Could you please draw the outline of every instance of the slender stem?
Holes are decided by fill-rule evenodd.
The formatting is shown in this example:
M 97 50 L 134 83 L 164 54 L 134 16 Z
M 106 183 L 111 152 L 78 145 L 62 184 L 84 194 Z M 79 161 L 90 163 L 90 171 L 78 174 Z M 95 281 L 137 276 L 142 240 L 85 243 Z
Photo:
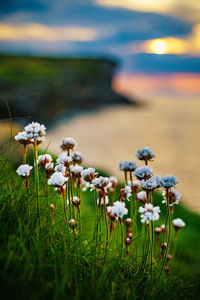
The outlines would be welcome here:
M 28 146 L 26 145 L 24 145 L 24 152 L 23 159 L 23 163 L 26 164 L 27 152 Z
M 107 218 L 106 208 L 105 199 L 105 190 L 103 193 L 103 197 L 104 213 L 105 220 L 106 230 L 106 240 L 105 249 L 104 262 L 104 264 L 106 260 L 107 250 L 109 239 L 109 232 Z
M 123 230 L 123 222 L 124 221 L 120 220 L 121 232 L 121 258 L 123 255 L 123 247 L 124 243 Z
M 167 213 L 165 225 L 165 233 L 167 229 L 167 222 L 168 220 L 169 227 L 169 231 L 167 239 L 167 248 L 166 248 L 162 263 L 161 270 L 156 283 L 154 287 L 154 291 L 155 289 L 158 284 L 162 274 L 166 261 L 168 251 L 169 247 L 170 238 L 171 232 L 171 219 L 170 214 L 169 197 L 169 190 L 170 189 L 166 188 L 166 192 L 167 208 Z
M 37 160 L 38 156 L 38 152 L 37 139 L 34 139 L 34 161 L 35 177 L 36 194 L 37 206 L 37 213 L 39 228 L 39 234 L 41 231 L 40 218 L 40 214 L 39 197 L 39 178 L 38 167 Z

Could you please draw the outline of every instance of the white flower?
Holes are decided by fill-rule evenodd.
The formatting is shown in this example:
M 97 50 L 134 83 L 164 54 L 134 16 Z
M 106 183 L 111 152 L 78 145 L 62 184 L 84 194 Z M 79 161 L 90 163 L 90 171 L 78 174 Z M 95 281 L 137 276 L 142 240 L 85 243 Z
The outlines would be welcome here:
M 31 171 L 33 167 L 27 164 L 24 164 L 20 165 L 16 171 L 18 175 L 24 178 L 29 177 L 31 173 Z
M 91 168 L 88 168 L 82 171 L 82 176 L 83 180 L 88 181 L 86 182 L 91 182 L 94 178 L 95 180 L 95 176 L 98 174 L 95 172 L 95 169 L 90 167 Z
M 112 190 L 112 183 L 110 182 L 110 180 L 108 181 L 108 184 L 105 187 L 105 191 L 108 192 Z M 109 178 L 108 178 L 109 179 Z
M 142 192 L 137 193 L 137 200 L 141 201 L 142 203 L 147 201 L 147 193 L 144 191 L 140 191 Z
M 44 166 L 47 162 L 48 163 L 52 162 L 52 158 L 51 155 L 47 154 L 42 154 L 44 155 L 39 155 L 37 160 L 37 164 L 40 166 Z
M 75 152 L 71 154 L 72 159 L 74 164 L 82 164 L 82 162 L 83 162 L 85 158 L 81 152 Z
M 120 190 L 120 197 L 121 199 L 125 199 L 129 200 L 130 196 L 131 198 L 132 191 L 130 186 L 128 185 L 125 186 L 125 187 Z
M 112 214 L 116 215 L 119 218 L 123 218 L 123 216 L 128 214 L 128 210 L 125 206 L 125 203 L 123 202 L 117 201 L 113 203 L 112 210 Z
M 145 147 L 143 148 L 138 150 L 136 156 L 139 160 L 149 161 L 150 160 L 156 157 L 156 156 L 153 152 L 149 147 Z
M 148 224 L 150 220 L 151 221 L 154 221 L 159 219 L 160 208 L 159 206 L 153 207 L 153 205 L 149 203 L 146 203 L 144 209 L 143 207 L 139 207 L 139 208 L 138 212 L 141 213 L 141 222 L 144 223 Z
M 91 191 L 95 189 L 103 189 L 107 186 L 109 182 L 109 178 L 107 177 L 100 176 L 100 177 L 94 179 L 90 185 Z
M 61 172 L 56 172 L 54 173 L 53 173 L 48 181 L 48 184 L 51 185 L 58 187 L 60 187 L 64 185 L 66 183 L 67 179 L 66 176 L 65 178 Z
M 140 182 L 143 189 L 146 190 L 150 191 L 155 190 L 155 189 L 160 187 L 160 178 L 157 174 L 156 176 L 152 176 L 152 177 L 146 180 L 142 179 L 144 180 L 140 180 L 142 181 Z
M 42 124 L 37 123 L 39 122 L 33 122 L 29 124 L 24 128 L 24 130 L 28 138 L 33 139 L 44 138 L 44 137 L 46 134 L 46 127 Z
M 135 175 L 138 179 L 143 180 L 141 179 L 146 179 L 151 178 L 149 177 L 153 174 L 153 170 L 150 167 L 146 166 L 142 166 L 144 167 L 138 167 L 135 171 Z
M 111 184 L 110 190 L 112 191 L 116 189 L 118 183 L 118 179 L 116 177 L 112 176 L 110 176 L 109 179 L 109 181 Z
M 62 141 L 59 145 L 60 148 L 61 146 L 61 149 L 65 151 L 68 150 L 73 150 L 74 148 L 77 144 L 76 140 L 72 138 L 68 137 L 69 138 L 62 138 Z
M 46 171 L 53 171 L 54 167 L 54 163 L 53 162 L 50 162 L 46 163 L 44 167 Z
M 20 143 L 24 145 L 27 145 L 31 143 L 31 141 L 28 137 L 25 131 L 21 132 L 17 132 L 19 133 L 15 136 L 15 140 Z
M 173 220 L 173 224 L 176 229 L 179 229 L 185 226 L 186 225 L 184 221 L 182 219 L 178 218 Z
M 124 160 L 120 162 L 119 165 L 121 171 L 134 171 L 137 167 L 137 165 L 135 161 L 125 160 Z
M 100 201 L 100 205 L 103 206 L 104 204 L 104 200 L 103 196 L 100 200 L 98 197 L 97 202 L 98 206 L 99 204 Z M 105 196 L 105 205 L 108 205 L 109 204 L 109 200 L 108 196 Z
M 170 206 L 173 206 L 174 204 L 178 204 L 182 196 L 178 191 L 177 189 L 173 188 L 172 187 L 168 193 L 169 203 Z M 167 203 L 166 195 L 166 191 L 163 191 L 162 196 L 163 194 L 164 200 L 163 199 L 162 203 Z
M 60 163 L 55 166 L 55 170 L 56 172 L 60 172 L 64 175 L 66 171 L 66 168 L 64 164 Z
M 168 188 L 173 187 L 179 182 L 176 178 L 175 176 L 171 175 L 167 175 L 163 177 L 160 179 L 160 181 L 161 185 L 165 188 Z
M 72 160 L 71 156 L 68 156 L 66 152 L 62 152 L 59 156 L 57 160 L 57 163 L 61 163 L 67 166 L 69 166 L 69 165 L 72 161 Z
M 73 175 L 76 175 L 74 176 L 80 175 L 80 177 L 83 170 L 83 167 L 79 166 L 75 165 L 77 166 L 71 166 L 70 169 Z

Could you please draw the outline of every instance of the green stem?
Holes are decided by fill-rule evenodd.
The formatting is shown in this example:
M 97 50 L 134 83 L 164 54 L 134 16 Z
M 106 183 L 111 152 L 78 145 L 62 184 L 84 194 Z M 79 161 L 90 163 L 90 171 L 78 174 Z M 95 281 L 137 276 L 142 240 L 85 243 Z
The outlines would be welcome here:
M 39 233 L 41 233 L 40 215 L 39 196 L 39 178 L 38 167 L 37 160 L 38 156 L 38 152 L 37 139 L 35 139 L 34 142 L 34 161 L 35 177 L 36 194 L 37 206 L 37 213 L 39 228 Z

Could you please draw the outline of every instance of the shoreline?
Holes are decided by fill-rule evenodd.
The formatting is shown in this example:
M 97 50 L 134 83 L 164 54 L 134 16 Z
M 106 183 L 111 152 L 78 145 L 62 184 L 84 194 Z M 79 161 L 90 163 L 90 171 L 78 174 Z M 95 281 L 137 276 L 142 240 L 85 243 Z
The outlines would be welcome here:
M 177 186 L 184 199 L 184 204 L 193 210 L 200 212 L 200 204 L 199 197 L 200 189 L 199 185 L 200 179 L 200 175 L 198 171 L 198 165 L 200 165 L 200 140 L 198 139 L 200 128 L 200 102 L 195 100 L 174 101 L 170 100 L 153 100 L 145 106 L 137 108 L 136 107 L 118 106 L 105 108 L 90 114 L 84 114 L 66 123 L 62 123 L 47 131 L 47 142 L 42 146 L 44 150 L 50 141 L 49 151 L 56 154 L 60 153 L 58 145 L 62 137 L 74 137 L 78 142 L 79 146 L 77 150 L 81 151 L 86 157 L 85 165 L 92 166 L 103 169 L 111 174 L 116 176 L 120 179 L 124 178 L 118 168 L 118 164 L 121 160 L 126 159 L 136 160 L 135 156 L 137 149 L 146 146 L 150 146 L 158 157 L 150 164 L 156 174 L 163 176 L 167 174 L 173 174 L 178 178 L 180 183 Z M 141 165 L 140 161 L 137 165 Z

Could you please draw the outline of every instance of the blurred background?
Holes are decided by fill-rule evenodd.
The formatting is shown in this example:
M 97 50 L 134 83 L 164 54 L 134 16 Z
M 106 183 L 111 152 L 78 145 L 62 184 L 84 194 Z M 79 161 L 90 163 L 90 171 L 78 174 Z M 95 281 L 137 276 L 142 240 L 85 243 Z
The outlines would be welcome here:
M 158 156 L 152 164 L 154 171 L 160 175 L 173 174 L 180 180 L 179 189 L 187 206 L 200 212 L 199 188 L 200 176 L 200 22 L 200 2 L 196 0 L 85 0 L 28 0 L 1 0 L 0 5 L 0 112 L 2 137 L 9 133 L 4 121 L 9 117 L 5 99 L 8 104 L 13 118 L 18 118 L 15 122 L 17 128 L 32 120 L 44 123 L 47 127 L 47 142 L 43 147 L 54 153 L 59 153 L 58 144 L 62 137 L 72 136 L 79 141 L 79 148 L 86 156 L 86 164 L 103 169 L 122 178 L 118 168 L 119 161 L 125 159 L 135 160 L 135 154 L 138 148 L 149 146 Z

